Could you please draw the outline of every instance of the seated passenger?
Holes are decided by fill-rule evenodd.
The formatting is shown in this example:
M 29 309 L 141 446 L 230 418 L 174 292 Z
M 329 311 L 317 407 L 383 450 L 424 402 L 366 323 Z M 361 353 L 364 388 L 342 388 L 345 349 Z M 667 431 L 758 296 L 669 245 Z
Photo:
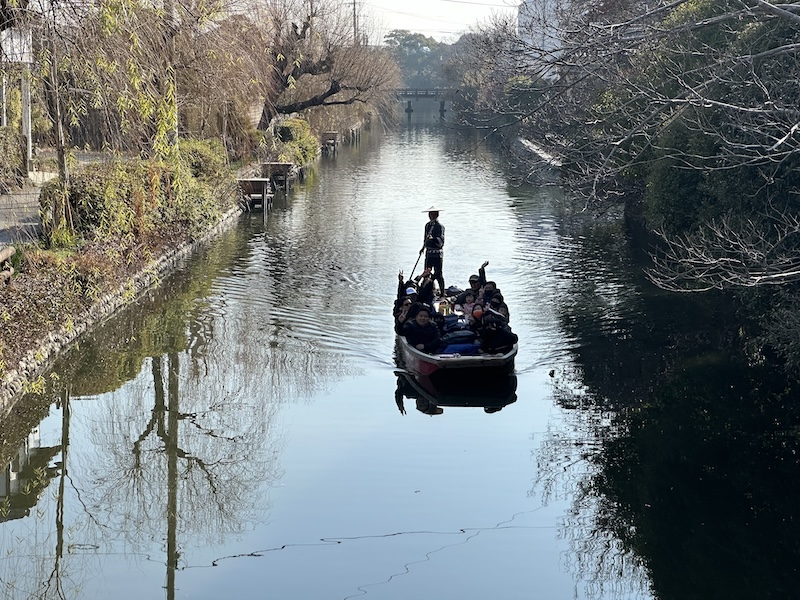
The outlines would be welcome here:
M 477 331 L 481 327 L 482 323 L 483 311 L 483 305 L 479 302 L 475 302 L 472 309 L 471 313 L 468 314 L 467 317 L 468 328 L 473 331 Z
M 463 306 L 465 299 L 467 293 L 472 292 L 477 299 L 482 287 L 486 282 L 485 268 L 490 263 L 486 260 L 479 269 L 479 274 L 474 274 L 469 277 L 469 288 L 456 297 L 455 303 Z
M 406 300 L 410 299 L 412 303 L 416 301 L 418 296 L 417 291 L 414 287 L 408 287 L 398 292 L 398 296 L 394 304 L 393 315 L 396 319 L 400 312 Z
M 493 310 L 496 311 L 505 317 L 506 321 L 510 321 L 509 309 L 507 305 L 504 301 L 503 295 L 497 290 L 492 296 L 488 303 L 488 307 Z
M 471 315 L 475 302 L 475 295 L 472 290 L 468 290 L 463 294 L 459 296 L 463 298 L 463 304 L 456 304 L 455 309 L 460 310 L 463 314 L 468 316 Z
M 405 290 L 410 287 L 416 287 L 416 283 L 412 280 L 404 281 L 403 270 L 400 270 L 398 274 L 398 280 L 397 297 L 399 298 L 405 294 Z
M 410 288 L 406 290 L 408 298 L 412 299 L 412 303 L 408 310 L 406 317 L 406 321 L 412 321 L 416 316 L 417 312 L 420 307 L 426 307 L 431 316 L 435 312 L 432 305 L 433 301 L 433 281 L 430 275 L 430 269 L 426 269 L 418 279 L 420 283 L 419 291 Z M 400 307 L 398 306 L 398 314 Z
M 408 319 L 409 311 L 413 303 L 412 296 L 410 295 L 402 298 L 400 305 L 395 312 L 395 332 L 399 335 L 403 335 L 403 328 Z
M 420 305 L 414 320 L 407 320 L 403 328 L 403 334 L 406 338 L 407 342 L 419 350 L 430 353 L 434 353 L 439 349 L 441 342 L 439 328 L 430 321 L 431 314 L 429 309 L 425 305 Z
M 481 350 L 485 353 L 505 353 L 511 350 L 513 345 L 518 341 L 517 335 L 513 333 L 502 315 L 488 308 L 482 320 L 482 324 L 477 330 L 480 341 Z
M 416 280 L 410 279 L 408 281 L 404 280 L 403 272 L 401 269 L 398 274 L 398 282 L 395 306 L 397 307 L 402 301 L 404 297 L 408 294 L 408 289 L 413 287 L 416 291 L 417 285 Z
M 431 275 L 431 269 L 427 267 L 417 279 L 418 283 L 418 296 L 417 301 L 421 302 L 425 304 L 432 305 L 434 300 L 434 281 Z
M 406 289 L 410 287 L 416 288 L 417 284 L 414 279 L 404 280 L 403 272 L 401 269 L 398 274 L 398 286 L 397 291 L 398 297 L 404 295 Z
M 420 309 L 424 309 L 428 311 L 432 318 L 436 312 L 431 305 L 417 301 L 414 301 L 411 305 L 408 310 L 406 317 L 406 321 L 411 321 L 415 320 L 417 314 Z
M 497 292 L 498 292 L 496 284 L 494 281 L 487 281 L 484 285 L 477 299 L 485 304 L 486 304 L 490 301 L 492 296 Z

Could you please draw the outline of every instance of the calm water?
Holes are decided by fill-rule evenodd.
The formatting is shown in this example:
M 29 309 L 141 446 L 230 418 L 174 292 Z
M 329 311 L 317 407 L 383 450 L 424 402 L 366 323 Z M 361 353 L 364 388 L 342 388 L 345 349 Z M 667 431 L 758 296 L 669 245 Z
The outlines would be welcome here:
M 646 285 L 618 224 L 568 225 L 553 208 L 558 189 L 515 186 L 503 160 L 475 138 L 414 126 L 328 158 L 286 198 L 279 198 L 267 221 L 253 212 L 136 305 L 88 336 L 44 379 L 48 390 L 6 419 L 0 450 L 14 462 L 5 471 L 0 539 L 0 589 L 6 598 L 358 598 L 793 598 L 799 554 L 796 511 L 798 422 L 790 388 L 778 377 L 729 354 L 738 327 L 721 298 L 666 297 Z M 470 400 L 475 406 L 431 406 L 396 375 L 390 307 L 400 268 L 408 275 L 418 255 L 427 206 L 440 203 L 447 232 L 445 267 L 447 284 L 463 285 L 484 259 L 511 309 L 511 323 L 521 341 L 516 374 L 501 389 L 438 397 L 445 404 Z

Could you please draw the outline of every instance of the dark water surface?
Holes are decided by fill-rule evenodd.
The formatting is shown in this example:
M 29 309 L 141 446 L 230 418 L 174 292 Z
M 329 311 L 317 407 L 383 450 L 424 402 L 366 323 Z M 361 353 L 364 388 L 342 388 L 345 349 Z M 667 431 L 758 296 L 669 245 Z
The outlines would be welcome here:
M 98 329 L 41 381 L 41 401 L 32 398 L 3 424 L 2 457 L 11 462 L 0 487 L 0 596 L 10 598 L 290 598 L 313 599 L 502 598 L 790 598 L 798 580 L 797 469 L 798 422 L 792 389 L 780 377 L 730 355 L 738 327 L 722 298 L 691 298 L 660 295 L 643 281 L 617 223 L 586 227 L 565 223 L 553 208 L 558 189 L 514 186 L 501 158 L 471 138 L 417 126 L 401 133 L 367 139 L 358 147 L 326 160 L 264 219 L 253 212 L 140 302 Z M 395 374 L 391 306 L 399 268 L 409 274 L 420 247 L 426 207 L 440 203 L 447 232 L 445 267 L 447 284 L 463 285 L 484 259 L 510 306 L 512 326 L 521 340 L 515 375 L 502 389 L 471 394 L 475 407 L 442 406 L 436 412 Z

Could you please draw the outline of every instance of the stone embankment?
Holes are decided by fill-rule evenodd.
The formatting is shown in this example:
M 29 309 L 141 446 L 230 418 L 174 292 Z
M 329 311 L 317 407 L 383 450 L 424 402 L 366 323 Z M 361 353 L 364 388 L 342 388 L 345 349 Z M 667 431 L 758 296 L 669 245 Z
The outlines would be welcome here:
M 87 311 L 80 315 L 75 315 L 72 325 L 50 333 L 30 350 L 15 368 L 4 372 L 0 384 L 0 417 L 4 416 L 25 389 L 27 383 L 35 380 L 54 361 L 58 354 L 67 348 L 84 332 L 101 322 L 123 306 L 135 300 L 199 247 L 218 235 L 223 230 L 233 225 L 236 219 L 241 213 L 241 208 L 235 207 L 224 214 L 216 226 L 207 231 L 202 238 L 169 251 L 157 259 L 150 262 L 116 289 L 97 299 Z
M 511 142 L 510 147 L 511 152 L 525 163 L 530 169 L 530 178 L 544 184 L 554 184 L 560 182 L 561 172 L 561 162 L 559 158 L 549 153 L 533 141 L 520 137 L 518 137 Z

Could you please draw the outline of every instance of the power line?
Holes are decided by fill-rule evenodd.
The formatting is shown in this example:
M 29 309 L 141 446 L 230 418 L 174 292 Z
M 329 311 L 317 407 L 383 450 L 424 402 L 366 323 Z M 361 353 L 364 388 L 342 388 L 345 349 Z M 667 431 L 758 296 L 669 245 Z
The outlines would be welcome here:
M 499 8 L 518 8 L 518 5 L 516 3 L 512 5 L 507 2 L 500 4 L 476 2 L 465 0 L 439 0 L 443 2 L 448 2 L 460 4 L 466 4 Z
M 361 0 L 361 4 L 369 7 L 373 10 L 390 18 L 390 15 L 396 15 L 405 20 L 418 21 L 417 25 L 409 23 L 408 25 L 390 24 L 390 28 L 402 28 L 429 35 L 458 35 L 468 30 L 478 22 L 481 16 L 476 14 L 471 24 L 465 20 L 466 14 L 474 12 L 479 9 L 468 8 L 466 5 L 491 7 L 496 9 L 513 10 L 518 10 L 519 2 L 512 0 L 506 0 L 504 4 L 481 2 L 470 0 L 438 0 L 442 2 L 449 2 L 465 5 L 463 9 L 448 8 L 435 0 L 425 0 L 426 11 L 414 11 L 419 2 L 408 2 L 393 5 L 407 10 L 397 10 L 384 5 L 380 0 Z M 423 27 L 426 23 L 430 27 Z
M 394 9 L 381 9 L 385 12 L 391 12 L 391 13 L 414 18 L 418 18 L 419 20 L 430 21 L 434 21 L 440 23 L 449 24 L 460 25 L 461 21 L 455 21 L 451 19 L 439 18 L 434 16 L 422 15 L 418 13 L 414 13 L 392 10 Z
M 443 23 L 451 23 L 456 24 L 461 22 L 450 18 L 446 18 L 442 15 L 432 16 L 430 14 L 417 12 L 408 12 L 385 7 L 365 2 L 369 6 L 380 11 L 420 19 L 418 20 L 435 21 Z M 439 0 L 464 4 L 468 4 L 484 6 L 489 6 L 497 8 L 517 8 L 506 5 L 486 4 L 475 2 L 470 2 L 463 0 Z M 437 18 L 439 16 L 444 18 Z

